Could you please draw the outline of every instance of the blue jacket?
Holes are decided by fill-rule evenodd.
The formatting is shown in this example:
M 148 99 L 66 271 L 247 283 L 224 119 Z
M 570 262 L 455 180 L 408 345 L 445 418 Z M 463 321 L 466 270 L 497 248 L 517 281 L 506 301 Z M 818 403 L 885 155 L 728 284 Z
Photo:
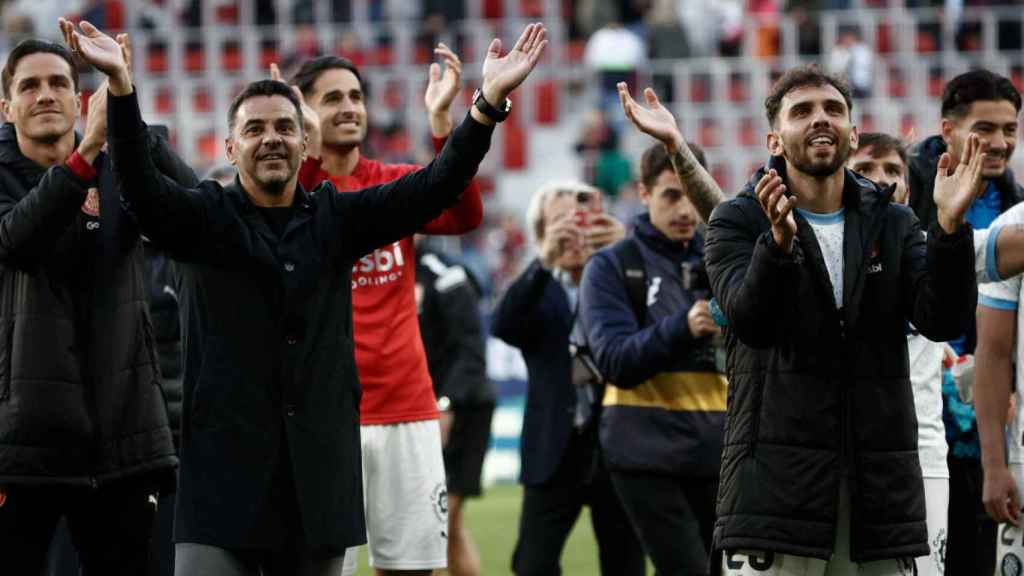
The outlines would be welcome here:
M 699 234 L 686 244 L 671 241 L 651 224 L 648 214 L 637 216 L 635 233 L 645 265 L 648 286 L 646 319 L 639 323 L 630 303 L 621 263 L 610 248 L 598 252 L 587 265 L 580 289 L 580 320 L 596 362 L 608 384 L 604 395 L 600 439 L 609 469 L 649 471 L 688 477 L 714 477 L 718 476 L 726 403 L 726 377 L 715 370 L 714 351 L 709 338 L 695 338 L 688 329 L 687 312 L 700 299 L 710 299 L 710 294 L 684 288 L 684 268 L 696 269 L 703 256 L 703 239 Z
M 553 475 L 562 459 L 572 432 L 576 395 L 571 380 L 572 361 L 569 354 L 569 338 L 572 326 L 572 312 L 565 288 L 535 259 L 509 288 L 499 304 L 492 319 L 492 333 L 522 353 L 528 370 L 528 389 L 521 436 L 521 482 L 526 485 L 538 485 L 547 482 Z

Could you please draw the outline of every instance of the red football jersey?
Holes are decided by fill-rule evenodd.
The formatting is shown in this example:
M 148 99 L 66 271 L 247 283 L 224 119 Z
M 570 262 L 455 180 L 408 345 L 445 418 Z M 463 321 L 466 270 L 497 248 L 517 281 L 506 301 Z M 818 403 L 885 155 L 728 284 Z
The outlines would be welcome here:
M 435 398 L 419 327 L 415 298 L 415 275 L 416 261 L 413 237 L 407 237 L 388 246 L 379 248 L 356 262 L 352 270 L 353 324 L 357 367 L 362 387 L 361 424 L 390 424 L 439 418 Z M 302 177 L 304 187 L 311 188 L 328 176 L 339 191 L 354 191 L 391 181 L 420 168 L 416 165 L 383 163 L 361 157 L 351 175 L 344 177 L 329 176 L 317 166 L 303 166 Z M 424 226 L 421 232 L 428 234 L 462 234 L 479 226 L 483 216 L 482 201 L 479 189 L 474 180 L 467 188 L 458 203 Z M 444 141 L 434 141 L 438 151 Z

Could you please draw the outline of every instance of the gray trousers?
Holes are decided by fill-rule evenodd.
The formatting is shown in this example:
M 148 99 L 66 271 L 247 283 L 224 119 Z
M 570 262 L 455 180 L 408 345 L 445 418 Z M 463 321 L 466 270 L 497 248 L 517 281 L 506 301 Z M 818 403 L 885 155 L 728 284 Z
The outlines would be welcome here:
M 300 557 L 292 553 L 281 553 L 250 551 L 238 552 L 207 545 L 188 543 L 176 543 L 175 548 L 175 576 L 338 576 L 342 574 L 344 559 L 344 555 L 322 560 L 314 560 L 308 557 Z

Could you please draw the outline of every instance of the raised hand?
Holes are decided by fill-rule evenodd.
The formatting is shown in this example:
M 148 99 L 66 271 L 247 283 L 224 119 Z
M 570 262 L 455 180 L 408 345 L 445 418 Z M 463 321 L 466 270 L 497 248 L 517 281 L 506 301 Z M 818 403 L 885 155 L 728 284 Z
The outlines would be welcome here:
M 320 119 L 317 111 L 307 104 L 301 91 L 297 86 L 292 85 L 291 87 L 299 101 L 303 119 L 303 126 L 307 140 L 307 155 L 313 158 L 320 158 L 322 146 Z M 287 83 L 283 78 L 277 63 L 270 63 L 270 73 L 271 79 L 283 83 Z
M 551 221 L 546 228 L 544 237 L 539 248 L 539 256 L 544 266 L 551 269 L 564 253 L 570 250 L 583 247 L 584 243 L 583 233 L 575 223 L 575 216 L 573 212 L 568 212 Z
M 429 81 L 424 97 L 424 102 L 428 112 L 428 118 L 432 133 L 436 137 L 443 137 L 448 135 L 452 128 L 448 110 L 458 93 L 461 86 L 461 62 L 457 55 L 447 46 L 441 42 L 434 50 L 434 54 L 442 58 L 445 64 L 443 72 L 440 64 L 435 62 L 430 65 L 429 72 Z
M 625 82 L 619 82 L 617 86 L 621 104 L 626 117 L 641 131 L 661 141 L 668 149 L 670 153 L 678 149 L 683 143 L 683 138 L 675 118 L 670 111 L 661 104 L 654 90 L 648 87 L 644 91 L 647 108 L 636 102 L 632 97 Z
M 131 93 L 131 80 L 130 69 L 125 59 L 126 54 L 122 45 L 118 41 L 102 32 L 87 21 L 82 21 L 77 27 L 68 20 L 61 18 L 59 23 L 65 41 L 74 53 L 106 75 L 110 80 L 110 92 L 116 95 Z
M 535 23 L 527 26 L 509 53 L 504 56 L 500 55 L 502 44 L 500 39 L 494 39 L 489 46 L 482 72 L 482 90 L 485 98 L 492 106 L 499 107 L 513 90 L 523 82 L 538 62 L 547 44 L 546 30 L 542 24 Z
M 937 215 L 938 223 L 947 234 L 953 233 L 962 225 L 964 216 L 974 201 L 985 189 L 982 173 L 983 163 L 989 146 L 987 141 L 983 142 L 975 133 L 968 137 L 961 160 L 957 164 L 948 152 L 943 154 L 939 160 L 933 192 L 933 198 L 937 207 Z
M 587 227 L 582 231 L 587 249 L 592 251 L 596 251 L 606 246 L 614 243 L 625 237 L 625 227 L 617 219 L 606 213 L 592 214 Z
M 755 194 L 770 222 L 774 241 L 785 253 L 791 253 L 794 239 L 796 235 L 797 227 L 792 211 L 796 204 L 796 198 L 785 196 L 786 186 L 773 168 L 760 179 L 755 188 Z
M 91 164 L 107 141 L 107 100 L 108 84 L 105 80 L 101 85 L 89 98 L 86 122 L 83 137 L 78 147 L 79 154 Z

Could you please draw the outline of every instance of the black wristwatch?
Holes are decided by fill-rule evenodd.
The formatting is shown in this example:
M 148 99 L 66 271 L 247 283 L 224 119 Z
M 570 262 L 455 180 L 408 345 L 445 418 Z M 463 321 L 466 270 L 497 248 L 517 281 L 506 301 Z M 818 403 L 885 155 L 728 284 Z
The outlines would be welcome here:
M 495 122 L 499 123 L 505 120 L 509 115 L 512 107 L 512 103 L 510 99 L 506 98 L 501 109 L 493 107 L 484 97 L 482 90 L 477 89 L 473 96 L 473 105 L 483 114 Z

